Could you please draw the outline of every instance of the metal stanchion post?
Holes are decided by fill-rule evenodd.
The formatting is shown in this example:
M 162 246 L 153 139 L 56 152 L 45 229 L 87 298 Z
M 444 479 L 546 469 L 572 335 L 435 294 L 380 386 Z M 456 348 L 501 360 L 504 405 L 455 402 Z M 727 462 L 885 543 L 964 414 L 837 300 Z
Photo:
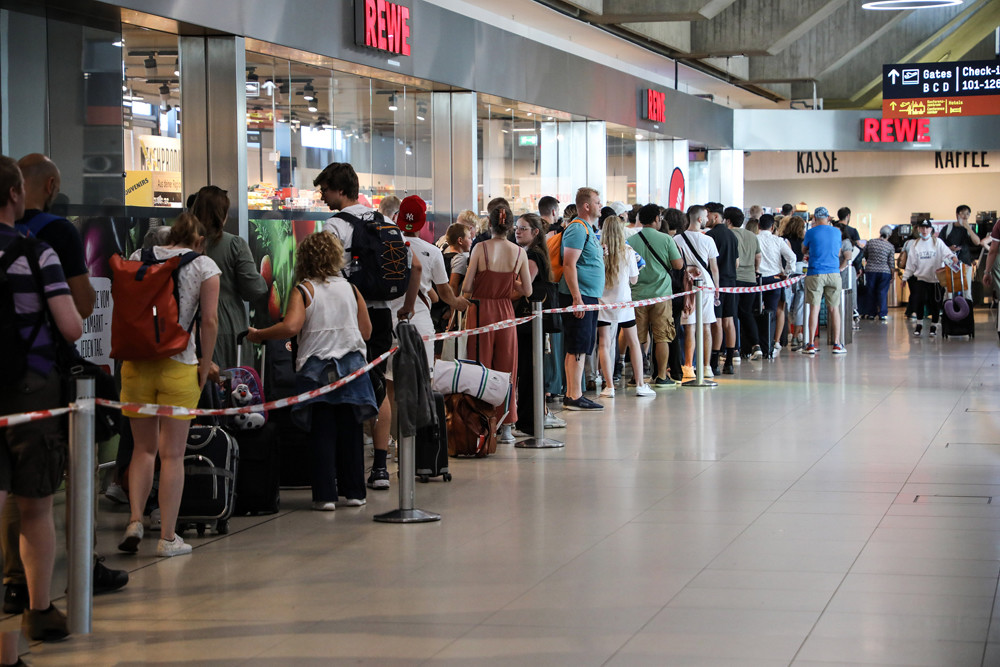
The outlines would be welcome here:
M 532 406 L 533 412 L 534 437 L 514 443 L 516 448 L 557 448 L 565 446 L 564 442 L 544 437 L 544 413 L 543 342 L 544 342 L 542 306 L 542 302 L 533 302 L 532 307 L 535 316 L 531 323 L 532 329 L 532 352 L 533 392 L 534 398 Z
M 70 413 L 70 420 L 68 504 L 69 508 L 68 545 L 68 629 L 73 634 L 90 634 L 92 630 L 92 590 L 94 527 L 93 516 L 95 453 L 94 426 L 95 402 L 95 382 L 93 378 L 81 378 L 76 381 L 76 410 Z
M 718 382 L 711 380 L 706 380 L 704 376 L 704 353 L 703 300 L 705 298 L 704 279 L 699 278 L 694 281 L 696 291 L 696 319 L 695 323 L 696 329 L 695 336 L 696 344 L 694 361 L 696 370 L 696 378 L 683 383 L 684 387 L 703 387 L 710 388 L 718 386 Z
M 812 344 L 814 335 L 811 329 L 811 306 L 806 298 L 804 296 L 803 307 L 803 352 L 808 345 Z
M 438 514 L 414 508 L 415 488 L 415 434 L 405 435 L 401 434 L 399 440 L 399 472 L 398 476 L 399 490 L 399 509 L 373 516 L 374 521 L 389 523 L 418 523 L 439 521 L 442 517 Z M 399 355 L 414 353 L 400 344 Z M 401 322 L 400 327 L 412 326 Z M 422 347 L 418 354 L 423 354 Z M 439 427 L 444 428 L 444 424 Z

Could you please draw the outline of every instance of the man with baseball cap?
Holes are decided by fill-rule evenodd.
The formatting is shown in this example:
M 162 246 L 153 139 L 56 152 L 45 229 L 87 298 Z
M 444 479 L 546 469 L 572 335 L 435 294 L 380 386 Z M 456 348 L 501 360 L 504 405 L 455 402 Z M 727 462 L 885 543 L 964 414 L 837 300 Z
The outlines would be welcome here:
M 818 352 L 815 343 L 819 321 L 819 308 L 822 300 L 825 296 L 828 309 L 828 326 L 832 329 L 834 342 L 833 355 L 846 354 L 846 349 L 840 339 L 840 306 L 842 283 L 840 273 L 847 265 L 850 259 L 850 254 L 842 250 L 842 236 L 840 230 L 831 225 L 829 213 L 826 207 L 817 207 L 814 212 L 814 226 L 806 232 L 802 247 L 808 261 L 808 269 L 805 281 L 806 303 L 810 305 L 810 330 L 813 336 L 802 350 L 803 354 L 814 355 Z
M 450 286 L 442 251 L 434 245 L 419 237 L 419 233 L 426 223 L 426 204 L 423 199 L 416 195 L 410 195 L 402 200 L 396 218 L 396 222 L 409 244 L 411 253 L 418 257 L 422 267 L 418 297 L 414 305 L 414 313 L 411 322 L 422 336 L 433 335 L 435 331 L 430 312 L 430 293 L 433 289 L 444 303 L 460 311 L 465 311 L 468 307 L 468 302 L 464 297 L 456 296 Z M 425 340 L 424 345 L 428 360 L 428 367 L 433 369 L 434 359 L 434 340 Z M 398 309 L 396 302 L 391 302 L 391 311 L 395 314 Z M 397 299 L 399 308 L 405 296 Z

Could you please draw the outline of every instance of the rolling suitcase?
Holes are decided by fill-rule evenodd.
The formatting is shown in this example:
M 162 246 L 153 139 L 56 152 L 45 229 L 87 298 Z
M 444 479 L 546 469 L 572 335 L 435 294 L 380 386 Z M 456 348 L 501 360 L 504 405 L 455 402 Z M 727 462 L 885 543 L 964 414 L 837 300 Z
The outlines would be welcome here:
M 234 419 L 230 422 L 237 425 L 233 432 L 239 446 L 240 458 L 240 473 L 236 480 L 236 499 L 234 514 L 241 515 L 273 514 L 279 511 L 280 501 L 280 467 L 278 426 L 272 422 L 265 422 L 261 427 L 247 420 Z M 221 374 L 225 381 L 225 392 L 231 406 L 236 404 L 233 390 L 239 384 L 247 384 L 247 380 L 255 381 L 255 388 L 250 388 L 252 397 L 250 402 L 255 405 L 264 401 L 263 380 L 252 367 L 241 365 L 242 347 L 246 332 L 237 337 L 237 368 L 225 371 Z M 263 351 L 262 368 L 266 368 L 267 352 Z M 267 413 L 250 413 L 255 415 Z
M 761 313 L 755 315 L 755 319 L 758 331 L 758 335 L 761 349 L 763 353 L 763 358 L 768 359 L 773 358 L 776 321 L 775 312 L 764 309 Z
M 941 330 L 942 338 L 946 339 L 950 336 L 969 336 L 972 340 L 975 336 L 975 323 L 973 305 L 971 301 L 963 296 L 959 295 L 955 295 L 952 299 L 956 301 L 960 299 L 964 301 L 968 307 L 968 313 L 963 317 L 954 318 L 949 316 L 949 310 L 956 316 L 961 315 L 962 307 L 948 306 L 948 300 L 945 301 L 946 306 L 943 310 L 941 320 Z
M 184 460 L 184 486 L 177 521 L 177 532 L 181 533 L 189 527 L 195 527 L 200 537 L 213 523 L 219 535 L 229 533 L 229 520 L 234 508 L 239 457 L 239 447 L 235 439 L 219 425 L 194 425 L 190 428 Z
M 415 439 L 415 472 L 420 482 L 427 483 L 431 477 L 441 476 L 445 482 L 450 482 L 452 478 L 448 466 L 448 441 L 447 418 L 444 396 L 440 393 L 434 392 L 433 396 L 437 415 L 437 423 L 418 429 Z
M 291 408 L 284 408 L 273 412 L 269 417 L 276 427 L 278 435 L 279 483 L 280 487 L 310 487 L 312 482 L 310 463 L 311 453 L 310 434 L 298 428 L 291 420 Z M 295 373 L 291 341 L 286 340 L 264 342 L 263 366 L 264 370 L 263 379 L 266 394 L 273 400 L 290 397 L 296 394 L 295 385 Z

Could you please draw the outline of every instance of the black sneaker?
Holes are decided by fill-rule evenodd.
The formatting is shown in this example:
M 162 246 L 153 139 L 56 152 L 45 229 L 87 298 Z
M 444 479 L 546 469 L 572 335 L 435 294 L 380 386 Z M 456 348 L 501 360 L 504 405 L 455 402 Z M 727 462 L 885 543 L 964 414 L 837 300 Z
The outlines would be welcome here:
M 676 388 L 678 385 L 678 383 L 668 376 L 669 377 L 662 378 L 658 377 L 653 379 L 651 383 L 654 388 L 663 389 Z
M 21 614 L 25 610 L 29 608 L 29 592 L 26 584 L 16 583 L 6 584 L 3 603 L 3 612 L 6 614 Z
M 588 411 L 603 410 L 604 406 L 581 395 L 581 397 L 577 399 L 572 399 L 568 397 L 563 397 L 563 407 L 568 410 L 583 411 Z
M 30 640 L 49 642 L 65 639 L 69 634 L 66 616 L 51 604 L 47 609 L 42 611 L 27 609 L 22 616 L 22 631 Z
M 93 574 L 93 594 L 97 595 L 106 593 L 121 589 L 129 582 L 129 573 L 125 570 L 113 570 L 103 565 L 104 557 L 98 557 L 95 563 Z
M 387 468 L 375 468 L 373 467 L 367 481 L 367 487 L 376 490 L 388 490 L 390 487 L 390 477 Z
M 731 363 L 724 363 L 722 370 L 722 374 L 729 375 L 734 375 L 734 365 Z
M 929 334 L 931 337 L 935 337 L 937 333 L 937 328 L 934 324 L 930 326 Z

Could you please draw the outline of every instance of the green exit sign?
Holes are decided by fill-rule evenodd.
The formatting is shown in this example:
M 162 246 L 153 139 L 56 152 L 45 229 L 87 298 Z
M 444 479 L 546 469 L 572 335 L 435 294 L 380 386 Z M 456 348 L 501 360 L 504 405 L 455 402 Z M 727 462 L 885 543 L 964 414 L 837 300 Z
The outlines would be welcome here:
M 523 147 L 528 146 L 538 146 L 538 136 L 535 134 L 520 134 L 518 137 L 519 142 L 519 146 Z

